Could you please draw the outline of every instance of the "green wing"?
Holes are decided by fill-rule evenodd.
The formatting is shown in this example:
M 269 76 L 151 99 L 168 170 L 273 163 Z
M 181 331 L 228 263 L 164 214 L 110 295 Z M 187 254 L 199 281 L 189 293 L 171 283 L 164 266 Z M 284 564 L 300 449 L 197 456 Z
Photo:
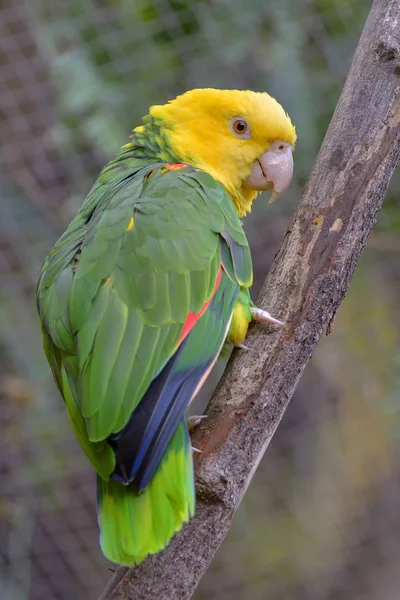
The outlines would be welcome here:
M 190 168 L 165 173 L 155 165 L 142 166 L 140 162 L 133 165 L 106 169 L 83 206 L 81 212 L 49 255 L 44 267 L 38 290 L 38 306 L 42 318 L 47 356 L 64 397 L 77 435 L 82 447 L 100 475 L 105 478 L 113 471 L 115 459 L 106 439 L 124 427 L 152 381 L 175 351 L 188 313 L 198 313 L 213 292 L 221 261 L 229 277 L 237 284 L 251 285 L 251 263 L 248 244 L 231 200 L 223 188 L 208 175 Z M 135 225 L 129 229 L 132 217 Z
M 194 512 L 194 492 L 190 443 L 182 417 L 185 406 L 210 368 L 224 338 L 239 286 L 250 286 L 252 274 L 249 248 L 233 203 L 223 188 L 208 175 L 190 169 L 166 172 L 161 166 L 130 157 L 127 151 L 105 169 L 74 220 L 46 259 L 38 286 L 37 300 L 43 328 L 45 352 L 67 407 L 75 432 L 83 450 L 98 472 L 98 502 L 102 549 L 113 562 L 130 565 L 140 562 L 147 554 L 160 551 Z M 180 338 L 189 314 L 200 313 L 213 295 L 222 263 L 224 271 L 219 287 L 206 311 L 183 342 Z M 121 485 L 116 478 L 126 483 L 135 477 L 120 471 L 127 463 L 131 473 L 138 473 L 138 487 Z M 128 460 L 120 460 L 126 439 Z M 143 425 L 135 408 L 148 415 Z M 141 452 L 144 457 L 141 464 L 131 466 Z

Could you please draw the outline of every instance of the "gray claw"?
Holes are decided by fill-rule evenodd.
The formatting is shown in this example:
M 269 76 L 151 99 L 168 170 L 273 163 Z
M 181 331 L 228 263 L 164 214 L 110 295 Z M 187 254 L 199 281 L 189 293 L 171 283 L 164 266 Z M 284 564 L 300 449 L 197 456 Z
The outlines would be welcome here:
M 187 425 L 189 432 L 193 431 L 201 422 L 203 419 L 207 418 L 207 415 L 193 415 L 187 419 Z
M 235 344 L 235 347 L 238 348 L 239 348 L 246 351 L 251 351 L 251 348 L 247 346 L 242 343 Z
M 267 322 L 268 322 L 272 323 L 276 325 L 283 326 L 285 325 L 285 323 L 275 318 L 268 312 L 263 310 L 256 307 L 251 307 L 251 311 L 252 319 L 256 321 Z

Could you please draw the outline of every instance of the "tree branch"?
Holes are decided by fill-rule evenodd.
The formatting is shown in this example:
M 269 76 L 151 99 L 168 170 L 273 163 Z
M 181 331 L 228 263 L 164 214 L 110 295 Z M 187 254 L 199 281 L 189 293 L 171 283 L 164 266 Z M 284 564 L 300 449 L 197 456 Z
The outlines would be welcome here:
M 186 599 L 190 597 L 226 534 L 236 510 L 288 404 L 301 374 L 323 332 L 327 328 L 346 292 L 364 245 L 373 226 L 389 183 L 400 157 L 400 0 L 375 0 L 357 49 L 344 89 L 312 172 L 282 245 L 256 304 L 287 320 L 287 325 L 280 330 L 262 325 L 252 326 L 246 343 L 252 352 L 235 352 L 208 408 L 209 418 L 196 430 L 193 443 L 203 452 L 195 457 L 197 478 L 197 508 L 195 517 L 161 554 L 150 557 L 136 569 L 118 568 L 100 600 L 123 600 Z

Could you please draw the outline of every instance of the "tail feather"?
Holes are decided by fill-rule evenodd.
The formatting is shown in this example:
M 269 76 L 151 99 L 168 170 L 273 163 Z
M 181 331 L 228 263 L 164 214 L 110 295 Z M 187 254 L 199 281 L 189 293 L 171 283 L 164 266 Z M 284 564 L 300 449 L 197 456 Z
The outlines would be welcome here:
M 114 480 L 105 481 L 98 475 L 98 510 L 100 530 L 100 541 L 103 552 L 112 562 L 129 566 L 142 562 L 148 554 L 154 554 L 165 548 L 172 537 L 194 513 L 195 503 L 192 457 L 189 438 L 184 421 L 182 419 L 155 474 L 147 488 L 138 495 L 132 485 L 126 486 Z

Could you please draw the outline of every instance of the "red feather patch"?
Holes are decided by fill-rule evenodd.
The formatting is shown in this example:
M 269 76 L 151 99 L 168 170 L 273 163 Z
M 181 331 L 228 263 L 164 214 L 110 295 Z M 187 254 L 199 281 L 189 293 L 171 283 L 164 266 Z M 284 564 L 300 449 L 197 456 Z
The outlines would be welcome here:
M 168 170 L 170 171 L 173 170 L 177 170 L 182 169 L 188 166 L 187 164 L 181 163 L 171 164 L 167 163 L 163 166 Z
M 171 163 L 166 163 L 161 166 L 161 172 L 164 173 L 167 171 L 180 170 L 190 165 L 188 165 L 183 163 L 169 164 Z M 160 167 L 158 167 L 149 172 L 148 176 L 147 174 L 147 179 L 149 179 L 158 171 Z
M 200 312 L 196 313 L 188 313 L 188 315 L 179 339 L 179 345 L 183 340 L 190 332 L 194 326 L 207 309 L 213 298 L 217 290 L 221 280 L 222 274 L 222 267 L 221 265 L 216 278 L 214 289 L 210 297 L 204 304 Z

